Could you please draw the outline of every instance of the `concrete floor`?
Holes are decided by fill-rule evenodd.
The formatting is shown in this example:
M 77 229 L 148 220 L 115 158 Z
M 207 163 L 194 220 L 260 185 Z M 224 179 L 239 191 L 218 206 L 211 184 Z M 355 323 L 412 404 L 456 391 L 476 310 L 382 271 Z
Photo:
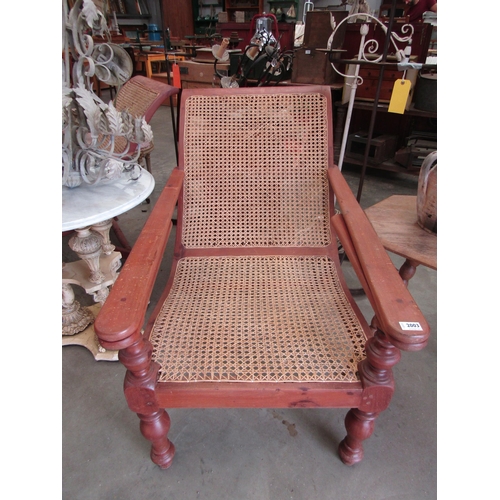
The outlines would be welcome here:
M 432 327 L 432 335 L 427 347 L 419 353 L 402 353 L 402 360 L 395 368 L 396 391 L 390 406 L 377 420 L 374 433 L 365 443 L 365 460 L 352 467 L 345 466 L 338 457 L 337 446 L 345 435 L 344 420 L 347 409 L 244 409 L 174 410 L 169 412 L 171 419 L 170 439 L 175 443 L 176 453 L 172 467 L 164 472 L 151 462 L 149 442 L 141 436 L 138 417 L 128 409 L 122 390 L 125 368 L 118 362 L 96 361 L 87 349 L 77 346 L 62 347 L 62 499 L 67 500 L 140 500 L 144 499 L 277 500 L 291 499 L 318 500 L 332 499 L 351 500 L 420 500 L 437 498 L 437 371 L 437 317 L 436 304 L 437 272 L 420 266 L 408 287 Z M 172 138 L 170 108 L 162 105 L 151 121 L 155 139 L 155 148 L 151 156 L 156 185 L 149 204 L 143 204 L 119 217 L 120 226 L 132 245 L 135 241 L 176 161 Z M 361 205 L 366 208 L 393 194 L 417 194 L 417 177 L 378 171 L 369 171 L 364 184 Z M 154 305 L 168 274 L 172 248 L 169 244 L 150 307 Z M 355 194 L 359 183 L 359 169 L 344 168 L 344 173 Z M 343 265 L 349 284 L 355 289 L 360 285 L 346 261 Z M 365 296 L 357 296 L 356 300 L 369 319 L 371 309 Z M 63 259 L 77 260 L 63 239 Z M 91 300 L 76 290 L 77 296 L 85 304 L 92 304 Z M 398 268 L 404 261 L 401 257 L 390 255 Z

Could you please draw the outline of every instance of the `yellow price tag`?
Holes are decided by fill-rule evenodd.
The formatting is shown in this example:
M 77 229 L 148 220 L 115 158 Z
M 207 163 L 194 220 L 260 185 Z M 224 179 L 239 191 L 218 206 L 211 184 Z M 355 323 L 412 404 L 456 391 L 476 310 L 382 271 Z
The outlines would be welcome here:
M 390 101 L 388 111 L 394 113 L 404 114 L 405 109 L 411 87 L 411 81 L 407 80 L 397 79 L 394 84 L 393 90 Z

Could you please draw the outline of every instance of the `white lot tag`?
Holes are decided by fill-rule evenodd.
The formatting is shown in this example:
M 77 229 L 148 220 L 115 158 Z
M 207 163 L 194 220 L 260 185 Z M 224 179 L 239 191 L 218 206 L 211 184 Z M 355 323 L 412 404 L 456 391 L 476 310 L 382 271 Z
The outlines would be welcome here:
M 423 330 L 419 322 L 399 322 L 400 326 L 401 326 L 402 330 L 418 331 L 422 331 Z

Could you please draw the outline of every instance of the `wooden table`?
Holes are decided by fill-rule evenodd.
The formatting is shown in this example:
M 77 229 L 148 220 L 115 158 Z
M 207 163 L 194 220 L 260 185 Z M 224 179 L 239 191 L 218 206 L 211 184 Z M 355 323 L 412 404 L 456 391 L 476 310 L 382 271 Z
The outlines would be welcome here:
M 152 67 L 152 62 L 161 62 L 166 60 L 165 53 L 155 52 L 136 52 L 135 55 L 136 62 L 142 63 L 148 78 L 151 78 L 153 74 Z M 186 51 L 183 52 L 179 51 L 168 51 L 167 54 L 168 60 L 172 62 L 176 61 L 181 61 L 188 57 L 191 57 L 193 54 Z
M 419 264 L 437 270 L 437 235 L 424 230 L 418 225 L 416 208 L 417 196 L 394 195 L 364 210 L 379 237 L 385 249 L 403 257 L 406 259 L 399 272 L 406 285 L 414 275 Z
M 153 74 L 151 62 L 165 61 L 165 53 L 155 52 L 137 52 L 135 56 L 137 62 L 140 62 L 144 64 L 146 73 L 146 77 L 151 78 L 152 74 Z

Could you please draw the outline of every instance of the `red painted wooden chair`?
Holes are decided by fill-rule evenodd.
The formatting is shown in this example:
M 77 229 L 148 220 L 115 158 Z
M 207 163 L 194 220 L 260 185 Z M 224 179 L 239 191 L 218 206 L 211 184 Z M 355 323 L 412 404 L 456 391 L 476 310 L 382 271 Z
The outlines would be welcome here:
M 392 367 L 400 360 L 400 350 L 419 350 L 427 344 L 429 327 L 333 160 L 331 97 L 329 87 L 275 87 L 183 90 L 181 102 L 179 165 L 171 175 L 94 325 L 103 347 L 120 351 L 118 356 L 127 369 L 124 389 L 129 408 L 140 416 L 142 434 L 152 442 L 151 460 L 164 469 L 171 465 L 175 450 L 167 435 L 171 424 L 165 408 L 210 407 L 294 408 L 323 407 L 351 408 L 346 417 L 347 436 L 339 446 L 340 459 L 350 465 L 363 459 L 363 441 L 372 434 L 376 417 L 387 408 L 394 390 Z M 178 222 L 172 271 L 164 293 L 142 332 L 149 299 L 172 226 L 171 217 L 178 200 Z M 341 242 L 376 313 L 370 325 L 361 314 L 346 285 L 339 262 L 337 236 Z M 334 216 L 334 195 L 341 213 Z

